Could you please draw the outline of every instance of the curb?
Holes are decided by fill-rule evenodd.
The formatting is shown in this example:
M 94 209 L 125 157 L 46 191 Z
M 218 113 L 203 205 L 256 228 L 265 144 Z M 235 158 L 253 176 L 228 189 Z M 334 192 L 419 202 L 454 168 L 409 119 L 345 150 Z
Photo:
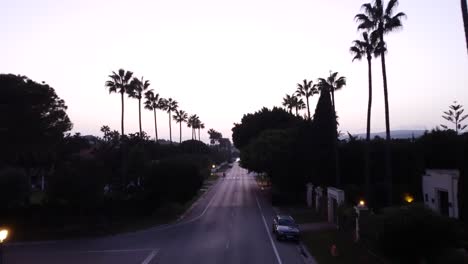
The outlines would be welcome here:
M 304 242 L 300 242 L 298 246 L 298 249 L 300 253 L 302 259 L 304 263 L 305 264 L 318 264 L 314 257 L 312 256 L 306 247 L 303 243 Z
M 185 212 L 180 215 L 174 223 L 178 223 L 184 219 L 202 199 L 204 199 L 207 194 L 219 183 L 220 179 L 219 177 L 214 183 L 210 185 L 206 191 L 195 201 L 192 204 Z

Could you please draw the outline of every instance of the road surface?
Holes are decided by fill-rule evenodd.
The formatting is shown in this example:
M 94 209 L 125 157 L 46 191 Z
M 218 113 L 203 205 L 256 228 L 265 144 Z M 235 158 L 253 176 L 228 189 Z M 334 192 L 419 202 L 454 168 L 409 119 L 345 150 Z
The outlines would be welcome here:
M 274 211 L 270 204 L 263 196 L 252 175 L 250 175 L 236 163 L 231 170 L 226 173 L 226 178 L 219 180 L 213 188 L 200 199 L 183 219 L 176 224 L 157 227 L 147 230 L 94 239 L 89 239 L 62 241 L 54 241 L 7 245 L 5 249 L 4 264 L 23 264 L 27 263 L 44 264 L 110 263 L 115 264 L 180 264 L 187 263 L 194 264 L 198 263 L 202 264 L 235 264 L 261 263 L 276 264 L 298 264 L 303 262 L 296 244 L 291 242 L 277 242 L 271 235 L 271 227 Z

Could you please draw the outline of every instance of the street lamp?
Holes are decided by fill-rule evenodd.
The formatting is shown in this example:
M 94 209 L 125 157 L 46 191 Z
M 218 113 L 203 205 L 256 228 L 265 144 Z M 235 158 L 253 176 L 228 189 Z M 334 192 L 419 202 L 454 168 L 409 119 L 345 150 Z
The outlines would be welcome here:
M 212 166 L 213 170 L 216 166 L 214 163 Z
M 7 239 L 8 235 L 8 233 L 9 233 L 7 229 L 0 229 L 0 264 L 3 264 L 3 241 Z
M 1 229 L 0 232 L 0 243 L 4 243 L 2 242 L 8 237 L 8 233 L 9 233 L 7 229 Z

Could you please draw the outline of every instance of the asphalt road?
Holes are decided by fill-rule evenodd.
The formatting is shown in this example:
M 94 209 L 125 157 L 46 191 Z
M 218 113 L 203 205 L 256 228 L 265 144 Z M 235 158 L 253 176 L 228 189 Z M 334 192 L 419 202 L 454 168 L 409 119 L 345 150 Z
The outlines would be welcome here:
M 254 179 L 248 172 L 235 164 L 231 170 L 227 172 L 226 178 L 220 179 L 214 187 L 200 199 L 183 219 L 176 224 L 157 227 L 148 230 L 94 239 L 89 239 L 62 241 L 54 241 L 7 245 L 4 251 L 4 264 L 24 263 L 47 264 L 63 263 L 70 264 L 80 263 L 145 264 L 179 264 L 186 263 L 221 264 L 237 263 L 241 264 L 258 263 L 280 264 L 285 263 L 303 263 L 297 245 L 292 242 L 277 242 L 271 234 L 271 226 L 274 213 L 273 209 L 263 196 Z

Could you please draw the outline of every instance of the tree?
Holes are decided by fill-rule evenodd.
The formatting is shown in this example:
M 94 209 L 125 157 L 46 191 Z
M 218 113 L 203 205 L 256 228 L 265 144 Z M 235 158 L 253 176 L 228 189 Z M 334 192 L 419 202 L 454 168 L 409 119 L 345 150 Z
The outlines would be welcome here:
M 398 4 L 398 0 L 390 0 L 385 8 L 383 0 L 375 0 L 373 4 L 369 3 L 362 5 L 363 13 L 358 14 L 354 17 L 358 23 L 358 29 L 366 31 L 372 31 L 371 38 L 378 38 L 381 47 L 385 47 L 384 35 L 395 31 L 402 28 L 402 19 L 406 17 L 406 13 L 400 12 L 395 14 Z M 380 52 L 382 70 L 384 94 L 385 110 L 386 136 L 386 162 L 385 160 L 388 201 L 389 205 L 393 202 L 392 194 L 392 180 L 391 159 L 390 140 L 391 142 L 389 108 L 388 95 L 388 91 L 386 67 L 385 58 L 386 48 L 381 48 L 381 54 Z
M 313 123 L 315 132 L 315 136 L 317 157 L 317 164 L 320 168 L 317 169 L 325 174 L 333 174 L 332 169 L 334 168 L 329 164 L 335 164 L 334 169 L 335 180 L 334 184 L 340 186 L 340 179 L 338 171 L 338 165 L 336 159 L 338 158 L 337 151 L 337 139 L 338 137 L 336 116 L 330 96 L 331 94 L 328 86 L 322 86 L 320 90 L 320 96 L 315 110 Z
M 161 109 L 161 100 L 158 93 L 155 94 L 152 90 L 150 90 L 145 93 L 145 99 L 146 99 L 144 103 L 145 105 L 145 109 L 147 109 L 151 111 L 153 111 L 154 116 L 155 132 L 155 140 L 157 143 L 158 139 L 157 119 L 156 109 Z
M 130 84 L 130 88 L 127 92 L 130 98 L 134 98 L 138 100 L 139 123 L 139 130 L 140 136 L 142 135 L 142 131 L 141 112 L 141 100 L 143 96 L 143 92 L 144 92 L 149 88 L 150 84 L 150 82 L 142 77 L 141 80 L 135 77 L 134 77 Z
M 182 141 L 182 124 L 183 122 L 187 122 L 188 118 L 188 114 L 185 111 L 181 110 L 176 110 L 175 113 L 175 115 L 173 115 L 174 120 L 178 123 L 180 124 L 180 144 Z
M 201 129 L 205 129 L 205 124 L 204 123 L 200 123 L 198 127 L 198 133 L 199 141 L 201 141 L 200 131 Z
M 171 119 L 171 113 L 177 110 L 178 106 L 178 102 L 174 100 L 171 98 L 167 99 L 164 99 L 161 104 L 163 110 L 165 110 L 169 115 L 169 121 L 170 137 L 170 141 L 172 144 L 172 138 Z
M 462 14 L 464 25 L 465 33 L 465 37 L 467 48 L 468 51 L 468 12 L 467 1 L 465 0 L 461 0 L 461 4 Z
M 292 114 L 292 108 L 294 108 L 295 101 L 294 103 L 294 101 L 295 95 L 290 96 L 292 95 L 285 94 L 287 95 L 283 98 L 283 102 L 282 105 L 287 109 L 288 109 L 290 114 Z
M 196 140 L 196 134 L 195 129 L 197 128 L 199 121 L 199 117 L 196 115 L 192 115 L 188 118 L 187 125 L 190 128 L 192 128 L 192 140 Z
M 113 71 L 111 75 L 107 76 L 111 79 L 107 81 L 106 81 L 105 85 L 108 89 L 110 94 L 111 93 L 120 93 L 121 95 L 121 134 L 124 135 L 124 94 L 128 92 L 130 89 L 130 85 L 131 79 L 133 75 L 133 72 L 129 71 L 125 71 L 124 69 L 119 69 L 118 73 L 117 73 Z
M 346 78 L 342 76 L 338 78 L 338 72 L 334 72 L 334 73 L 330 72 L 330 76 L 329 77 L 325 79 L 323 78 L 319 78 L 319 85 L 318 83 L 319 90 L 324 89 L 328 90 L 331 93 L 333 110 L 334 110 L 336 114 L 335 99 L 334 95 L 335 91 L 340 90 L 345 86 L 346 86 Z
M 332 108 L 335 117 L 334 118 L 335 128 L 336 126 L 336 119 L 337 119 L 334 95 L 334 91 L 342 89 L 346 84 L 346 78 L 342 76 L 338 78 L 338 72 L 333 72 L 335 73 L 330 72 L 330 76 L 326 79 L 322 78 L 319 78 L 319 90 L 323 91 L 327 93 L 331 93 Z M 339 159 L 338 146 L 338 134 L 333 131 L 334 143 L 335 166 L 336 186 L 340 186 L 341 183 Z
M 72 124 L 66 112 L 67 107 L 63 99 L 59 98 L 54 89 L 45 83 L 40 84 L 31 80 L 24 76 L 18 76 L 11 74 L 0 74 L 0 155 L 0 167 L 2 163 L 15 163 L 21 156 L 29 153 L 52 152 L 54 148 L 63 138 L 65 132 L 71 130 Z
M 13 168 L 6 168 L 1 170 L 0 171 L 0 207 L 3 209 L 8 209 L 8 208 L 21 206 L 29 203 L 30 188 L 31 184 L 28 177 L 23 169 Z
M 457 104 L 457 101 L 453 101 L 455 102 L 450 106 L 448 111 L 444 111 L 444 116 L 441 117 L 455 125 L 455 132 L 458 134 L 464 130 L 468 125 L 462 125 L 462 123 L 467 117 L 468 119 L 468 114 L 463 115 L 464 109 L 463 110 L 463 105 Z M 448 129 L 449 128 L 445 125 L 441 125 L 444 129 Z
M 220 139 L 221 141 L 222 136 L 223 135 L 219 132 L 213 129 L 209 129 L 208 132 L 211 144 L 213 145 L 214 144 L 217 142 L 219 143 Z
M 353 60 L 361 60 L 364 56 L 367 60 L 368 68 L 368 99 L 366 131 L 366 138 L 365 161 L 365 169 L 366 193 L 368 196 L 370 193 L 370 141 L 371 119 L 372 97 L 372 55 L 379 56 L 378 44 L 378 40 L 369 38 L 368 32 L 364 32 L 362 35 L 362 39 L 353 41 L 353 46 L 349 49 L 353 56 Z
M 304 97 L 306 98 L 307 112 L 309 121 L 311 119 L 310 112 L 309 97 L 313 97 L 314 94 L 318 94 L 318 91 L 315 84 L 314 86 L 312 81 L 307 81 L 305 78 L 303 81 L 303 84 L 298 83 L 297 86 L 296 95 L 299 96 Z

